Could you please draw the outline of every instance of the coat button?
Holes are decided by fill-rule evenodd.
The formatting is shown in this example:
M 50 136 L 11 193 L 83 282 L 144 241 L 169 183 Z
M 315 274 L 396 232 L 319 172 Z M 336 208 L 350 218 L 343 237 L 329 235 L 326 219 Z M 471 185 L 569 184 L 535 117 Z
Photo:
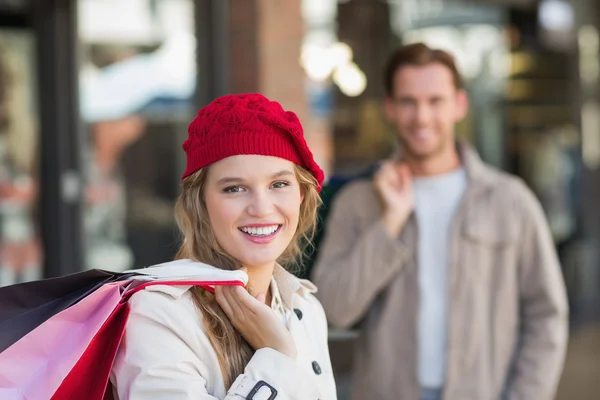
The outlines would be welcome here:
M 313 372 L 314 370 L 315 374 L 320 375 L 322 372 L 321 368 L 317 361 L 313 361 L 312 364 Z
M 299 320 L 302 320 L 303 316 L 303 314 L 301 310 L 296 308 L 293 310 L 297 316 Z

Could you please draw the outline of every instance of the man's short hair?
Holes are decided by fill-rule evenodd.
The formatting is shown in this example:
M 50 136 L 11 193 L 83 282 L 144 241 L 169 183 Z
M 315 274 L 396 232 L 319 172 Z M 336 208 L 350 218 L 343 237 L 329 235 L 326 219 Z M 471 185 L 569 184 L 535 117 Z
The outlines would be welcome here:
M 438 63 L 447 67 L 452 72 L 454 84 L 457 89 L 463 89 L 463 84 L 462 79 L 455 63 L 454 57 L 447 52 L 439 49 L 433 49 L 422 43 L 414 43 L 398 47 L 389 57 L 384 70 L 384 84 L 387 96 L 392 97 L 394 93 L 394 80 L 396 72 L 401 68 L 407 66 L 425 66 L 434 63 Z

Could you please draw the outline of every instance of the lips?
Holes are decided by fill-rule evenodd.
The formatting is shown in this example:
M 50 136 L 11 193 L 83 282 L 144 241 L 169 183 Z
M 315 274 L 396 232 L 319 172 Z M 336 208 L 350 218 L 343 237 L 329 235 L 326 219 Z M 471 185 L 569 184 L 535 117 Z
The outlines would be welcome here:
M 275 239 L 281 230 L 282 225 L 276 224 L 266 224 L 264 225 L 260 225 L 246 226 L 238 228 L 244 238 L 251 242 L 251 243 L 263 245 L 269 243 Z
M 275 233 L 280 229 L 281 225 L 273 224 L 274 225 L 258 226 L 248 226 L 237 228 L 244 233 L 250 235 L 250 236 L 261 237 L 269 236 Z

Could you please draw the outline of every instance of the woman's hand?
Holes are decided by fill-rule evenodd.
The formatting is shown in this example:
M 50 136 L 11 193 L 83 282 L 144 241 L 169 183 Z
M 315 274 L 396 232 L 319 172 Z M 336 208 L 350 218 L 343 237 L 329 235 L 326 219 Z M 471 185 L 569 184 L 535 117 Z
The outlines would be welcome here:
M 255 350 L 268 347 L 278 351 L 294 359 L 296 358 L 297 350 L 291 334 L 272 309 L 265 304 L 265 293 L 259 293 L 256 297 L 252 297 L 245 289 L 239 286 L 215 286 L 216 300 L 235 327 Z

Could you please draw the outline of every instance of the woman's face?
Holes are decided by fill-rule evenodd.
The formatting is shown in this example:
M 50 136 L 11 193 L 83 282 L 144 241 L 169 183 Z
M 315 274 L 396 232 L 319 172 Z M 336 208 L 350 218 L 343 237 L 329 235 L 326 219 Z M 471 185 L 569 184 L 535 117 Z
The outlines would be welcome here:
M 290 243 L 297 229 L 300 206 L 303 198 L 292 162 L 276 157 L 253 155 L 238 155 L 223 159 L 211 165 L 208 171 L 204 194 L 210 220 L 217 242 L 229 255 L 240 261 L 242 266 L 250 267 L 272 266 Z

